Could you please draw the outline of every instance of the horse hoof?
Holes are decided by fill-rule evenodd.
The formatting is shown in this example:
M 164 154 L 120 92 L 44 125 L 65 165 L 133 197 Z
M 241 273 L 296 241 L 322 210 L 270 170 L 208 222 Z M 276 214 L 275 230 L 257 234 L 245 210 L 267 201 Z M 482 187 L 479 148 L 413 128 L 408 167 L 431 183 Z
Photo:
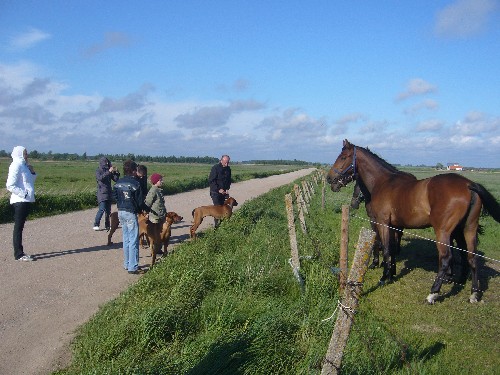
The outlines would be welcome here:
M 477 292 L 473 292 L 469 298 L 469 302 L 472 303 L 477 303 L 479 301 L 478 294 Z
M 427 296 L 426 300 L 428 304 L 434 304 L 439 294 L 437 293 L 432 293 Z

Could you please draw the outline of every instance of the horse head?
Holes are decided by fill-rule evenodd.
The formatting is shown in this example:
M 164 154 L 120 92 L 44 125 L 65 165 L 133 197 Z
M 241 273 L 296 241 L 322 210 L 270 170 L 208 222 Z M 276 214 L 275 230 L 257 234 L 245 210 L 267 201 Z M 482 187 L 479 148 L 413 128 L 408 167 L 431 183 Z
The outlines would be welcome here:
M 326 181 L 330 184 L 332 191 L 336 192 L 355 179 L 356 167 L 356 146 L 352 144 L 347 140 L 344 140 L 342 150 L 327 175 Z

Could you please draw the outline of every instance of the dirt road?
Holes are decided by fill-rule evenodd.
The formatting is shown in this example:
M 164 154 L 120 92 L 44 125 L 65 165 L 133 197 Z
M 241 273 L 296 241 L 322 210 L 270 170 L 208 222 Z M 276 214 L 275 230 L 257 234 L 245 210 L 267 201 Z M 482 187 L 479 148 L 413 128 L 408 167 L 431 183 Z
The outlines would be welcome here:
M 108 232 L 102 231 L 96 232 L 91 229 L 97 208 L 83 211 L 28 221 L 25 227 L 23 240 L 26 253 L 36 256 L 36 262 L 19 262 L 13 260 L 12 239 L 13 224 L 0 224 L 0 242 L 2 246 L 0 260 L 0 374 L 48 374 L 67 365 L 71 361 L 70 344 L 76 329 L 98 311 L 99 306 L 116 297 L 141 276 L 129 274 L 122 269 L 121 228 L 114 234 L 112 247 L 106 246 Z M 175 244 L 188 239 L 192 208 L 212 203 L 207 188 L 165 197 L 168 211 L 175 211 L 184 217 L 184 221 L 173 226 L 171 244 Z M 315 169 L 308 169 L 282 175 L 232 184 L 231 192 L 239 204 L 310 173 Z M 148 250 L 140 250 L 140 266 L 145 267 L 150 261 Z M 213 219 L 207 218 L 198 230 L 202 230 L 213 224 Z

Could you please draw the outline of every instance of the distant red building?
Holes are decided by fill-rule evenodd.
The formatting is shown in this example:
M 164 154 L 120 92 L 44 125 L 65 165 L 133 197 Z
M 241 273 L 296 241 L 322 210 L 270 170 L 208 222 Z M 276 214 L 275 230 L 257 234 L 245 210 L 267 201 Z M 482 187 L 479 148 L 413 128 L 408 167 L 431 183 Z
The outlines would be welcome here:
M 447 170 L 463 171 L 461 170 L 463 170 L 463 166 L 462 166 L 458 163 L 448 163 L 447 166 Z

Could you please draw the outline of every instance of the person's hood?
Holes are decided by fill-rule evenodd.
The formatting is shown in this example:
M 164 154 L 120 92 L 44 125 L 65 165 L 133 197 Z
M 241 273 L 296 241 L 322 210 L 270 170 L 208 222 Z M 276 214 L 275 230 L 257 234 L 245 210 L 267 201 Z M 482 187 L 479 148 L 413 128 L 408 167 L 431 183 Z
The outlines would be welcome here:
M 11 156 L 14 162 L 15 161 L 19 162 L 23 162 L 25 161 L 24 156 L 25 147 L 21 146 L 15 146 L 12 151 Z
M 108 158 L 104 157 L 101 157 L 100 160 L 99 164 L 100 168 L 105 169 L 109 169 L 111 167 L 111 163 Z

